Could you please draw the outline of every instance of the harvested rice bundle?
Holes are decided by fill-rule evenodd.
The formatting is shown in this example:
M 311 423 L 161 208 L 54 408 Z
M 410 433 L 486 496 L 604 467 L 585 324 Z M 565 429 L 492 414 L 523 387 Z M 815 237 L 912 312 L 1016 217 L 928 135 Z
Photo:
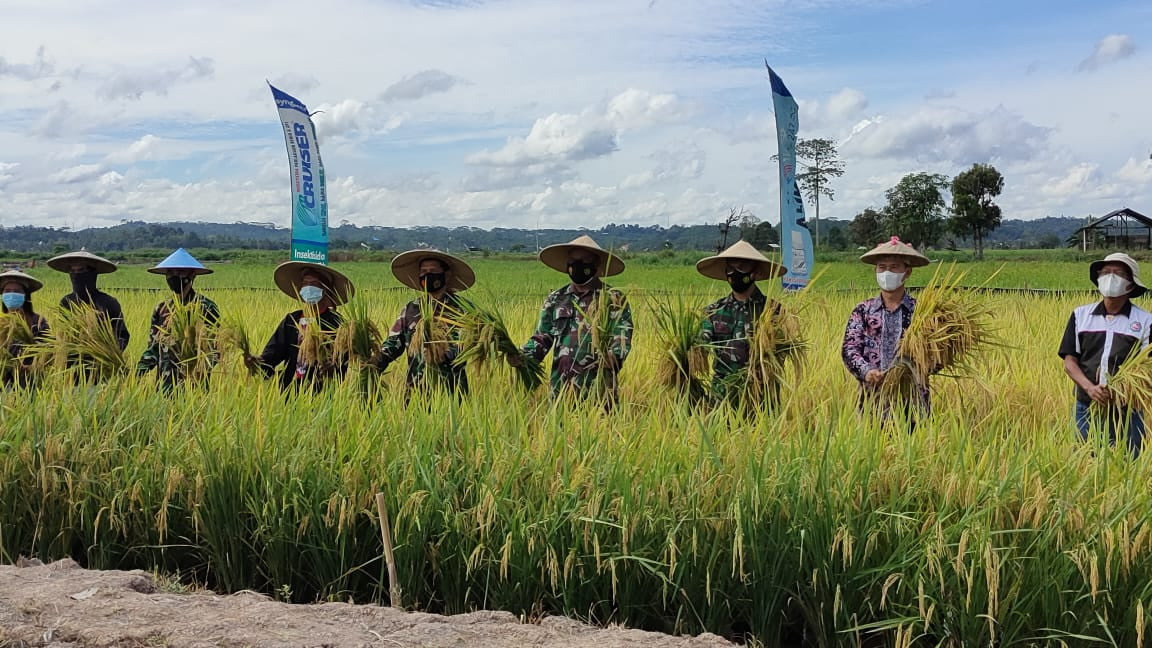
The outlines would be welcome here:
M 702 324 L 704 317 L 703 309 L 696 305 L 690 305 L 680 298 L 675 302 L 666 301 L 657 303 L 654 310 L 658 346 L 661 350 L 657 367 L 657 373 L 660 383 L 688 396 L 694 402 L 707 394 L 709 366 L 708 359 L 709 345 L 702 341 Z
M 749 350 L 749 359 L 744 390 L 745 403 L 777 403 L 787 364 L 791 364 L 798 372 L 808 343 L 802 335 L 800 318 L 794 311 L 782 308 L 778 302 L 770 300 L 758 318 L 752 333 L 748 340 Z
M 167 313 L 166 324 L 157 331 L 157 342 L 164 352 L 174 357 L 184 377 L 194 380 L 206 380 L 218 358 L 217 343 L 216 339 L 218 327 L 205 319 L 203 308 L 199 302 L 194 300 L 186 304 L 175 300 L 165 306 Z
M 938 267 L 931 280 L 918 294 L 912 320 L 897 349 L 896 359 L 886 375 L 881 390 L 886 399 L 913 397 L 932 373 L 945 372 L 954 375 L 970 374 L 979 351 L 1000 343 L 993 324 L 994 313 L 993 304 L 972 291 L 961 288 L 959 284 L 964 275 L 951 266 L 946 270 Z
M 86 303 L 75 303 L 66 308 L 62 308 L 58 311 L 52 337 L 31 345 L 31 350 L 38 355 L 40 364 L 52 364 L 59 370 L 77 366 L 91 379 L 99 381 L 124 372 L 128 369 L 126 358 L 113 329 L 111 321 L 105 313 Z
M 361 299 L 349 302 L 343 313 L 343 319 L 336 331 L 334 341 L 334 353 L 340 361 L 353 361 L 363 365 L 369 364 L 380 349 L 383 339 L 381 331 L 370 315 L 365 301 Z
M 29 354 L 29 347 L 34 341 L 34 335 L 25 318 L 21 313 L 6 313 L 0 315 L 0 374 L 12 369 L 23 363 L 23 358 Z
M 1152 366 L 1152 353 L 1145 349 L 1135 351 L 1121 364 L 1116 372 L 1108 378 L 1107 385 L 1117 404 L 1134 408 L 1145 412 L 1152 411 Z
M 305 367 L 311 367 L 321 371 L 332 369 L 336 366 L 337 360 L 334 350 L 336 331 L 325 330 L 320 324 L 319 312 L 315 305 L 305 304 L 298 326 L 300 336 L 299 341 L 298 353 L 300 361 Z
M 449 314 L 445 312 L 438 312 L 430 297 L 425 294 L 419 300 L 421 316 L 410 341 L 408 350 L 410 354 L 421 354 L 426 366 L 440 365 L 446 360 L 451 349 L 452 343 L 452 321 Z
M 502 358 L 513 370 L 522 387 L 531 393 L 543 384 L 545 374 L 543 365 L 533 357 L 523 355 L 509 333 L 504 320 L 498 311 L 481 306 L 468 300 L 460 299 L 460 310 L 446 315 L 459 330 L 461 352 L 455 361 L 461 364 L 466 363 L 477 368 L 483 368 L 495 358 Z
M 219 325 L 216 337 L 218 352 L 226 348 L 230 348 L 240 351 L 242 355 L 246 357 L 252 355 L 251 339 L 248 334 L 247 329 L 242 318 L 234 314 L 222 319 Z
M 624 317 L 624 313 L 628 306 L 627 298 L 621 292 L 611 289 L 605 288 L 598 291 L 586 310 L 576 306 L 582 317 L 579 333 L 581 338 L 587 336 L 591 350 L 595 357 L 602 359 L 613 355 L 613 347 L 620 342 L 617 338 Z M 605 397 L 616 392 L 616 371 L 610 371 L 601 359 L 596 368 L 596 377 L 593 385 L 599 397 Z

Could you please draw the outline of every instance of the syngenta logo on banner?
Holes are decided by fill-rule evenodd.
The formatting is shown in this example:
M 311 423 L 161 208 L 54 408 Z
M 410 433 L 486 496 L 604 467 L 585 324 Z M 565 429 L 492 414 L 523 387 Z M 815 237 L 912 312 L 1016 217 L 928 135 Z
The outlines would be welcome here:
M 309 147 L 308 132 L 305 126 L 300 123 L 295 123 L 293 129 L 299 152 L 302 185 L 300 199 L 304 206 L 310 209 L 315 208 L 315 199 L 311 158 L 311 152 Z

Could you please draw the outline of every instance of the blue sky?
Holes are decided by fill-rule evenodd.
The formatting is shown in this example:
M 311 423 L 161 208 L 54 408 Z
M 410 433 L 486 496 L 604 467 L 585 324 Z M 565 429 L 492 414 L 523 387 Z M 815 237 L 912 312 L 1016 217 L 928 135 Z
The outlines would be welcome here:
M 613 221 L 663 225 L 713 222 L 739 205 L 770 221 L 778 220 L 774 128 L 764 58 L 782 75 L 801 105 L 801 136 L 837 138 L 848 170 L 821 214 L 844 219 L 884 201 L 884 191 L 909 172 L 955 173 L 976 162 L 995 164 L 1007 178 L 1001 202 L 1006 218 L 1099 214 L 1124 205 L 1152 214 L 1152 85 L 1152 4 L 1145 2 L 956 2 L 904 0 L 631 0 L 443 2 L 336 0 L 323 6 L 301 0 L 178 3 L 86 0 L 10 0 L 5 9 L 5 34 L 0 50 L 0 225 L 108 226 L 124 219 L 289 222 L 288 159 L 265 78 L 306 102 L 317 115 L 334 222 L 400 226 L 429 225 L 597 227 Z

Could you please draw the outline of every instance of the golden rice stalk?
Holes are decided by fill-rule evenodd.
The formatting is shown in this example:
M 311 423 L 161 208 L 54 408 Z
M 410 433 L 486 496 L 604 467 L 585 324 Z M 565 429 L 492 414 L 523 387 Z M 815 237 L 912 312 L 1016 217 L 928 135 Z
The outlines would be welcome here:
M 206 380 L 217 360 L 217 327 L 209 323 L 205 316 L 201 303 L 197 299 L 184 304 L 179 300 L 171 300 L 164 305 L 167 312 L 166 323 L 157 332 L 157 342 L 166 352 L 175 358 L 184 377 L 194 380 Z
M 676 302 L 666 301 L 656 303 L 654 310 L 658 346 L 661 350 L 657 367 L 657 375 L 660 383 L 696 400 L 704 396 L 707 390 L 709 369 L 708 358 L 709 345 L 702 341 L 702 326 L 705 315 L 701 307 L 687 304 L 681 296 Z
M 421 317 L 410 342 L 408 353 L 422 355 L 424 361 L 427 366 L 441 365 L 448 356 L 452 344 L 450 320 L 442 313 L 438 312 L 430 297 L 423 295 L 419 302 Z
M 1147 350 L 1134 349 L 1131 355 L 1121 364 L 1116 372 L 1108 378 L 1107 386 L 1119 405 L 1132 407 L 1147 412 L 1152 405 L 1152 354 Z
M 481 368 L 487 366 L 493 359 L 502 358 L 512 367 L 522 387 L 528 391 L 533 391 L 544 383 L 544 365 L 531 356 L 523 355 L 513 340 L 502 317 L 498 311 L 480 306 L 470 301 L 460 299 L 460 308 L 445 315 L 460 332 L 460 352 L 455 362 Z
M 331 368 L 335 363 L 334 349 L 335 331 L 328 331 L 323 329 L 317 308 L 313 305 L 306 304 L 298 326 L 299 336 L 298 355 L 299 359 L 305 366 L 320 369 Z
M 366 302 L 361 299 L 350 302 L 344 311 L 344 318 L 336 331 L 333 344 L 335 357 L 342 362 L 354 361 L 366 366 L 379 351 L 384 337 L 379 328 L 370 315 Z
M 245 356 L 252 355 L 252 345 L 247 329 L 242 318 L 234 314 L 224 317 L 219 325 L 216 337 L 218 351 L 222 352 L 227 348 L 238 350 Z
M 745 403 L 776 403 L 785 377 L 786 365 L 791 364 L 795 371 L 799 371 L 807 342 L 803 336 L 800 317 L 793 310 L 785 309 L 776 301 L 770 299 L 758 317 L 748 342 L 749 350 L 749 360 L 744 391 Z
M 19 312 L 12 312 L 0 314 L 0 372 L 5 372 L 18 366 L 29 353 L 28 348 L 34 341 L 34 335 L 23 314 Z
M 938 267 L 929 283 L 919 292 L 911 323 L 902 338 L 896 354 L 896 359 L 882 383 L 882 395 L 889 399 L 910 397 L 933 373 L 942 372 L 957 375 L 970 373 L 978 353 L 990 346 L 1001 344 L 993 324 L 994 305 L 975 292 L 959 287 L 964 274 L 957 272 L 954 264 L 945 269 Z
M 57 311 L 55 325 L 52 329 L 52 337 L 33 344 L 30 349 L 38 356 L 38 364 L 52 363 L 59 371 L 72 366 L 79 366 L 91 378 L 97 381 L 125 372 L 128 368 L 126 359 L 113 330 L 111 321 L 105 313 L 86 303 L 74 303 Z

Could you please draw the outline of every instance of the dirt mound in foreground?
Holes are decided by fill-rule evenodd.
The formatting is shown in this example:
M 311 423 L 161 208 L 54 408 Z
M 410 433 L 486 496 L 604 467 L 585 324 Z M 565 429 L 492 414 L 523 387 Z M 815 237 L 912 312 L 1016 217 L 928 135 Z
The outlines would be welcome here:
M 167 647 L 171 648 L 321 646 L 400 646 L 512 648 L 539 646 L 606 648 L 718 648 L 732 645 L 715 635 L 680 637 L 616 628 L 599 629 L 562 617 L 545 618 L 537 625 L 520 623 L 514 615 L 504 612 L 481 612 L 452 616 L 404 612 L 376 606 L 339 603 L 297 605 L 275 602 L 260 594 L 244 593 L 226 596 L 209 593 L 172 593 L 159 591 L 151 576 L 141 571 L 89 571 L 67 559 L 50 564 L 20 567 L 0 565 L 0 646 L 6 648 L 43 647 L 60 648 L 116 647 L 121 648 Z

